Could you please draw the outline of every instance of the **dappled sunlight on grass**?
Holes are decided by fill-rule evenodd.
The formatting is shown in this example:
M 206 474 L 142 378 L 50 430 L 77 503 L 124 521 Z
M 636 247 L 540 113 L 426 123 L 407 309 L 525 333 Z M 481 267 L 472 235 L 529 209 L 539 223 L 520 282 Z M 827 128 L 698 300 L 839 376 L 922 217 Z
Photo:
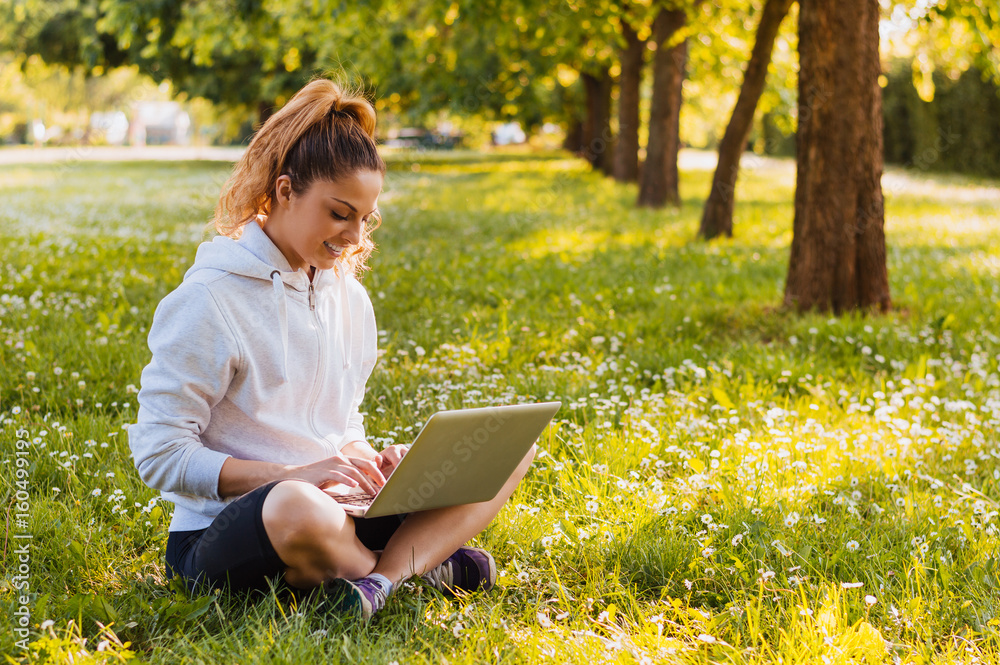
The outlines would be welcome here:
M 960 260 L 956 257 L 946 262 L 944 266 L 945 270 L 954 269 L 963 269 L 970 273 L 979 275 L 985 277 L 1000 278 L 1000 254 L 983 250 L 978 250 L 970 253 Z
M 510 251 L 522 254 L 525 258 L 538 259 L 553 254 L 559 255 L 584 253 L 591 254 L 600 246 L 606 249 L 614 249 L 613 245 L 609 247 L 610 232 L 605 232 L 570 230 L 539 230 L 525 238 L 514 242 L 508 245 Z M 621 244 L 621 239 L 616 237 L 616 244 Z
M 982 206 L 968 206 L 964 207 L 939 203 L 927 206 L 919 210 L 906 210 L 890 204 L 887 208 L 886 233 L 890 243 L 894 240 L 897 247 L 911 246 L 929 248 L 963 247 L 996 244 L 1000 239 L 1000 224 L 996 217 L 996 208 L 986 208 Z
M 987 204 L 1000 205 L 1000 189 L 995 181 L 965 176 L 936 173 L 927 173 L 916 170 L 906 170 L 895 167 L 888 167 L 882 179 L 883 190 L 887 198 L 901 196 L 913 203 L 919 203 L 935 201 L 966 205 Z
M 507 251 L 520 254 L 524 259 L 540 259 L 554 254 L 564 263 L 574 256 L 591 256 L 598 252 L 615 252 L 623 250 L 639 250 L 650 252 L 667 247 L 680 245 L 683 241 L 674 234 L 670 234 L 662 230 L 615 230 L 605 231 L 585 230 L 579 227 L 575 229 L 542 228 L 507 245 Z

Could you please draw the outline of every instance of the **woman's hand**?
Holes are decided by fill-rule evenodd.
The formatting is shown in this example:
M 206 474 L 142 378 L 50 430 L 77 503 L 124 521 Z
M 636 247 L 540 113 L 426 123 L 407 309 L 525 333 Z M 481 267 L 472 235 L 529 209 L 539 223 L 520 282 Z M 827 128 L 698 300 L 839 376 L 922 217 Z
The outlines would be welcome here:
M 369 494 L 376 494 L 385 483 L 385 477 L 379 467 L 378 458 L 371 460 L 358 457 L 350 457 L 342 455 L 333 456 L 310 464 L 291 467 L 290 477 L 305 480 L 323 489 L 336 484 L 341 484 L 351 488 L 359 488 Z
M 408 451 L 410 446 L 399 444 L 395 444 L 384 448 L 376 458 L 379 469 L 384 476 L 388 477 Z

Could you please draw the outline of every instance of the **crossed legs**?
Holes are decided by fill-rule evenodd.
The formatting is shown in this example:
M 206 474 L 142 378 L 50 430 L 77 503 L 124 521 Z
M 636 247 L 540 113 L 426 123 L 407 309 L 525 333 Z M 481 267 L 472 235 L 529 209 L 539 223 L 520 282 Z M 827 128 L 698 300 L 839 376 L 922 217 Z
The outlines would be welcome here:
M 535 453 L 533 446 L 497 495 L 489 501 L 411 513 L 390 539 L 380 557 L 367 549 L 355 535 L 354 522 L 334 499 L 312 484 L 299 480 L 281 481 L 270 491 L 262 507 L 262 516 L 266 532 L 279 557 L 288 565 L 284 580 L 295 588 L 310 589 L 334 578 L 358 579 L 374 572 L 384 575 L 395 585 L 408 578 L 431 570 L 480 532 L 493 520 L 529 469 Z

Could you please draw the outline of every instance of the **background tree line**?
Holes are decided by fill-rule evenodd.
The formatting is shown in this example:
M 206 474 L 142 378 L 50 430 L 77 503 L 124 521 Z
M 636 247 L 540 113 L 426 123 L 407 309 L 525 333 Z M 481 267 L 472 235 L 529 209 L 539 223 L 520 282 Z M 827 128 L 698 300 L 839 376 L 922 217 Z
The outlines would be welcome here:
M 798 162 L 794 233 L 785 302 L 801 309 L 889 308 L 890 302 L 885 264 L 881 178 L 883 156 L 915 164 L 927 141 L 939 143 L 953 112 L 964 120 L 959 141 L 981 152 L 998 139 L 995 120 L 969 125 L 975 107 L 989 114 L 996 106 L 1000 17 L 990 0 L 921 2 L 788 0 L 543 0 L 522 0 L 340 3 L 331 1 L 185 0 L 166 2 L 111 0 L 2 0 L 0 48 L 97 73 L 124 64 L 136 65 L 155 80 L 222 105 L 253 110 L 261 122 L 317 71 L 345 70 L 374 92 L 379 110 L 397 118 L 418 120 L 437 113 L 519 120 L 530 128 L 551 120 L 566 127 L 565 145 L 612 178 L 637 184 L 636 205 L 658 207 L 681 204 L 678 156 L 686 88 L 729 88 L 736 101 L 729 112 L 702 109 L 702 116 L 728 117 L 719 146 L 719 160 L 701 220 L 700 236 L 731 235 L 738 172 L 762 99 L 772 119 L 785 110 L 784 125 L 795 132 Z M 913 34 L 911 79 L 921 103 L 906 92 L 895 93 L 902 76 L 892 73 L 894 95 L 883 105 L 882 90 L 891 81 L 880 68 L 880 32 L 894 28 Z M 963 170 L 994 174 L 995 160 L 939 149 L 933 167 L 960 164 Z M 970 95 L 982 93 L 978 106 L 949 103 L 952 95 Z M 797 48 L 780 50 L 781 62 L 772 61 L 779 35 Z M 979 75 L 994 79 L 978 87 L 968 82 Z M 933 106 L 937 86 L 943 91 Z
M 228 108 L 251 110 L 260 121 L 315 72 L 345 67 L 374 93 L 382 110 L 411 125 L 441 111 L 521 122 L 530 129 L 550 120 L 568 128 L 566 145 L 618 180 L 639 182 L 641 161 L 655 166 L 640 191 L 643 205 L 679 202 L 674 154 L 683 140 L 677 135 L 682 108 L 734 95 L 744 67 L 747 79 L 728 125 L 718 121 L 723 109 L 714 108 L 715 130 L 703 138 L 720 137 L 719 191 L 728 190 L 748 130 L 759 152 L 794 155 L 795 103 L 796 52 L 785 50 L 772 63 L 771 50 L 779 33 L 795 46 L 794 2 L 751 0 L 613 2 L 606 0 L 477 3 L 469 1 L 339 3 L 320 1 L 302 4 L 253 0 L 139 2 L 84 0 L 0 0 L 0 50 L 22 59 L 33 53 L 96 78 L 119 65 L 134 64 L 157 81 L 168 80 L 191 97 L 201 97 Z M 911 57 L 892 68 L 886 89 L 886 159 L 902 164 L 913 160 L 929 124 L 963 125 L 983 149 L 967 160 L 956 150 L 927 167 L 990 175 L 999 172 L 989 156 L 1000 154 L 1000 135 L 988 121 L 997 97 L 997 16 L 985 0 L 973 2 L 938 2 L 910 20 L 914 2 L 883 3 L 883 19 L 908 18 L 915 37 Z M 706 210 L 705 235 L 729 232 L 725 209 L 713 212 L 721 202 L 712 200 Z M 959 77 L 962 103 L 941 106 L 925 90 L 942 89 L 947 96 Z M 961 107 L 986 111 L 961 115 Z M 681 100 L 684 79 L 689 92 Z

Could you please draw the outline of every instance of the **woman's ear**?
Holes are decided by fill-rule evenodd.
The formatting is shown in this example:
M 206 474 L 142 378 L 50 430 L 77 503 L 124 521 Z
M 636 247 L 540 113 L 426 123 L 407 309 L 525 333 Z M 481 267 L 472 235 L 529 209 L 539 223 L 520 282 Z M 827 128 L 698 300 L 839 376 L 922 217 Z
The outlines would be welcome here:
M 276 204 L 285 209 L 289 207 L 293 191 L 291 185 L 291 181 L 289 175 L 280 175 L 276 181 L 274 192 L 274 200 Z

